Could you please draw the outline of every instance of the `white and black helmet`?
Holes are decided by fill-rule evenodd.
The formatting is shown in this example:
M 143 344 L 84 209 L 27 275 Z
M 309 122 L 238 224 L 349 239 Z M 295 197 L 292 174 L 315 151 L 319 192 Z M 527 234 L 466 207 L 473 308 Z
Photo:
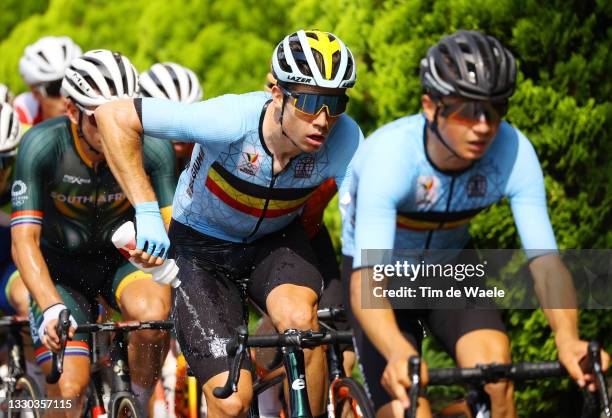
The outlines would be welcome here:
M 275 49 L 272 58 L 272 68 L 273 76 L 281 83 L 295 83 L 330 88 L 348 88 L 354 86 L 356 79 L 356 67 L 354 58 L 348 47 L 336 36 L 330 33 L 317 30 L 299 30 L 283 39 Z
M 202 100 L 203 93 L 196 74 L 191 70 L 179 64 L 171 62 L 153 64 L 150 69 L 140 74 L 139 81 L 142 96 L 167 99 L 187 103 L 193 103 Z
M 0 103 L 9 103 L 13 100 L 13 96 L 8 86 L 4 85 L 5 84 L 0 83 Z
M 3 156 L 10 156 L 16 154 L 18 145 L 20 140 L 20 125 L 17 113 L 11 105 L 7 103 L 0 103 L 0 154 Z
M 102 49 L 89 51 L 72 61 L 66 71 L 62 83 L 62 94 L 83 107 L 95 107 L 115 99 L 137 97 L 139 92 L 138 83 L 138 73 L 127 57 L 117 52 Z
M 56 37 L 52 36 L 48 36 L 40 39 L 33 44 L 26 47 L 24 53 L 19 62 L 19 69 L 21 76 L 26 84 L 30 85 L 34 85 L 62 79 L 64 75 L 64 71 L 72 60 L 82 54 L 81 48 L 70 38 L 66 36 Z

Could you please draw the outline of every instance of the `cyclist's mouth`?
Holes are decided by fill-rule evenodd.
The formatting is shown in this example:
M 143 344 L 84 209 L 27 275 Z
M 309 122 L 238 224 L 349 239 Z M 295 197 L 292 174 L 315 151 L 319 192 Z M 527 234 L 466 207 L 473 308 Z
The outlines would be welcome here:
M 326 137 L 324 135 L 314 134 L 313 135 L 309 135 L 306 137 L 309 143 L 314 146 L 316 147 L 320 147 L 323 143 L 324 142 Z

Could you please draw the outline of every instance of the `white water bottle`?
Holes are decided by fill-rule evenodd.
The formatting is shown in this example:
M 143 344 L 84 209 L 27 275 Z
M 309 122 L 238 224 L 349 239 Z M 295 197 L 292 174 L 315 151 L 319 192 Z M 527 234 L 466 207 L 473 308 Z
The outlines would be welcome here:
M 173 259 L 167 259 L 159 266 L 148 268 L 143 267 L 141 264 L 135 262 L 129 255 L 129 250 L 136 249 L 136 234 L 133 222 L 129 221 L 119 227 L 112 236 L 111 240 L 117 249 L 135 266 L 140 270 L 153 276 L 153 280 L 158 283 L 169 284 L 176 289 L 181 283 L 177 276 L 179 271 L 178 267 Z

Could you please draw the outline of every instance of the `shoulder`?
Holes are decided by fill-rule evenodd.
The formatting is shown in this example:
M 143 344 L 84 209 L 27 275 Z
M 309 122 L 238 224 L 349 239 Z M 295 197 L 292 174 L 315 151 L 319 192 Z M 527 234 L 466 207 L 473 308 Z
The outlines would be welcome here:
M 41 147 L 47 149 L 51 149 L 54 145 L 70 139 L 71 137 L 71 123 L 67 116 L 61 116 L 47 120 L 28 129 L 20 142 L 19 153 L 20 155 L 25 147 Z
M 143 139 L 143 152 L 146 160 L 174 161 L 175 156 L 172 142 L 166 140 L 155 138 L 144 134 Z
M 490 151 L 490 158 L 494 158 L 499 163 L 506 163 L 506 165 L 513 166 L 516 164 L 521 164 L 537 162 L 537 155 L 534 147 L 531 141 L 518 129 L 505 121 L 501 122 L 500 127 Z

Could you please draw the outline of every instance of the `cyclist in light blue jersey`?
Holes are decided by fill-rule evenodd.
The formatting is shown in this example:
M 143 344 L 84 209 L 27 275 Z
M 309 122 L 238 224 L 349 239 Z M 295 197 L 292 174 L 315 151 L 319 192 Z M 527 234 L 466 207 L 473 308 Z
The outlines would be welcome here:
M 140 136 L 142 132 L 168 140 L 177 139 L 196 143 L 189 166 L 181 175 L 174 202 L 173 220 L 169 233 L 172 246 L 170 256 L 176 259 L 180 269 L 181 286 L 175 293 L 175 325 L 179 342 L 191 369 L 204 386 L 210 416 L 219 417 L 245 416 L 252 394 L 252 382 L 248 364 L 243 365 L 238 392 L 225 400 L 213 398 L 212 389 L 223 384 L 227 375 L 225 344 L 243 321 L 237 280 L 248 279 L 248 296 L 267 311 L 277 329 L 317 329 L 316 308 L 322 287 L 322 279 L 306 233 L 297 218 L 302 207 L 313 191 L 327 179 L 334 178 L 340 189 L 344 188 L 353 154 L 363 137 L 359 127 L 345 112 L 348 100 L 346 89 L 353 86 L 356 76 L 354 57 L 342 41 L 330 32 L 300 30 L 284 38 L 275 50 L 272 59 L 273 74 L 278 81 L 270 93 L 257 92 L 240 95 L 227 95 L 190 105 L 162 100 L 144 98 L 99 108 L 94 115 L 103 133 L 104 143 L 112 169 L 136 209 L 137 249 L 131 253 L 139 261 L 150 264 L 160 263 L 167 253 L 169 241 L 160 222 L 158 206 L 140 162 Z M 322 348 L 305 351 L 307 368 L 306 377 L 313 416 L 323 415 L 324 381 Z
M 505 197 L 509 198 L 516 225 L 527 256 L 538 296 L 543 306 L 552 306 L 555 299 L 569 308 L 576 305 L 571 275 L 561 261 L 547 211 L 543 175 L 533 146 L 522 133 L 502 119 L 508 109 L 508 99 L 515 90 L 516 67 L 513 55 L 494 38 L 475 31 L 460 31 L 444 38 L 430 49 L 421 63 L 421 78 L 425 93 L 422 99 L 424 113 L 402 118 L 386 125 L 371 135 L 354 157 L 349 189 L 340 195 L 343 223 L 344 272 L 350 281 L 352 310 L 364 333 L 359 335 L 357 344 L 366 380 L 379 417 L 403 417 L 408 404 L 408 357 L 418 355 L 421 333 L 419 321 L 424 321 L 461 367 L 473 367 L 479 363 L 510 363 L 510 345 L 498 312 L 494 310 L 424 310 L 362 309 L 362 281 L 372 279 L 372 265 L 386 262 L 372 253 L 364 260 L 361 252 L 368 249 L 457 250 L 457 255 L 470 244 L 468 224 L 477 213 Z M 554 333 L 560 360 L 580 386 L 590 383 L 577 364 L 587 351 L 587 343 L 578 337 L 577 309 L 543 309 Z M 511 382 L 499 382 L 485 387 L 491 401 L 493 417 L 516 417 Z M 419 417 L 431 416 L 428 406 L 423 402 Z M 602 358 L 606 368 L 610 357 L 602 351 Z M 450 261 L 443 256 L 433 262 Z

